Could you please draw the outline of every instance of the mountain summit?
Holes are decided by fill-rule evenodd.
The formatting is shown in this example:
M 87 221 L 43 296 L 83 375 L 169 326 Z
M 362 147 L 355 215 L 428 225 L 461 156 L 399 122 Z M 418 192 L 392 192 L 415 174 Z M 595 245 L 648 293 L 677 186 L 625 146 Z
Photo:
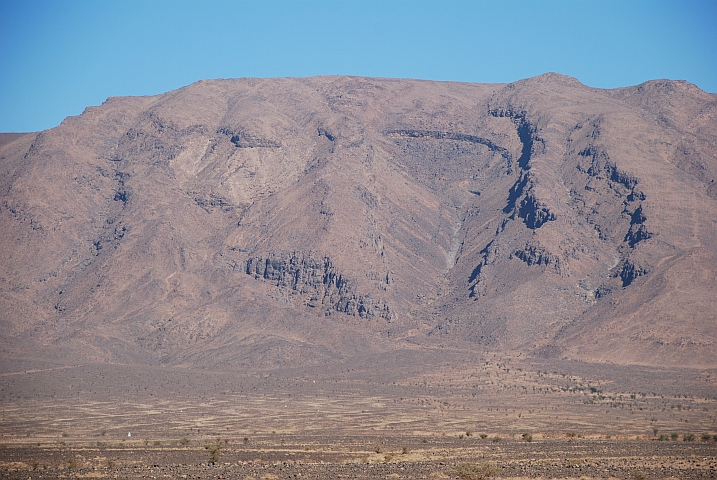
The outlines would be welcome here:
M 609 90 L 590 88 L 572 78 L 552 73 L 504 85 L 342 77 L 206 80 L 159 96 L 111 98 L 52 129 L 35 134 L 0 136 L 0 349 L 2 356 L 225 368 L 317 364 L 367 353 L 433 345 L 516 351 L 535 356 L 633 364 L 714 366 L 717 314 L 717 97 L 683 81 L 656 80 L 634 87 Z

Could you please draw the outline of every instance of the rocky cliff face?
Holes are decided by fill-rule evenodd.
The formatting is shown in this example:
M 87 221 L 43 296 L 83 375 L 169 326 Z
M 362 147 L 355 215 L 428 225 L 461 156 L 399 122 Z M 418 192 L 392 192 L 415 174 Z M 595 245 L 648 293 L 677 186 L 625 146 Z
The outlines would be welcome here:
M 709 364 L 715 341 L 717 219 L 717 98 L 685 82 L 657 81 L 618 90 L 591 89 L 566 76 L 548 74 L 507 85 L 484 85 L 347 77 L 260 80 L 256 79 L 205 81 L 156 97 L 114 98 L 40 134 L 2 135 L 0 145 L 0 302 L 4 313 L 0 344 L 3 355 L 81 356 L 97 360 L 223 366 L 333 361 L 360 351 L 382 350 L 436 341 L 573 358 L 661 364 Z
M 380 301 L 374 300 L 368 295 L 362 295 L 356 292 L 354 282 L 337 271 L 328 257 L 317 257 L 310 252 L 285 252 L 277 254 L 270 254 L 266 258 L 258 257 L 249 258 L 246 262 L 246 273 L 256 279 L 268 282 L 277 287 L 281 292 L 298 298 L 300 304 L 312 308 L 322 308 L 327 316 L 335 312 L 366 318 L 380 317 L 390 322 L 393 317 L 389 306 Z M 385 275 L 386 286 L 390 283 L 389 276 Z

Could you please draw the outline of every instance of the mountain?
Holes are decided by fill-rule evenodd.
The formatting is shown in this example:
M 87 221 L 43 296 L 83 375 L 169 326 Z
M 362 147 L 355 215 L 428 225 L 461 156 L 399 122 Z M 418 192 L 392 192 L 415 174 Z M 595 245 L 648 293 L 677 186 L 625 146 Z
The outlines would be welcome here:
M 253 368 L 334 362 L 360 354 L 436 346 L 517 352 L 529 356 L 631 364 L 713 366 L 717 331 L 717 97 L 683 81 L 654 80 L 635 87 L 606 90 L 587 87 L 575 79 L 552 73 L 508 84 L 480 84 L 346 77 L 204 80 L 158 96 L 112 98 L 45 132 L 0 135 L 0 353 L 3 357 L 227 368 Z

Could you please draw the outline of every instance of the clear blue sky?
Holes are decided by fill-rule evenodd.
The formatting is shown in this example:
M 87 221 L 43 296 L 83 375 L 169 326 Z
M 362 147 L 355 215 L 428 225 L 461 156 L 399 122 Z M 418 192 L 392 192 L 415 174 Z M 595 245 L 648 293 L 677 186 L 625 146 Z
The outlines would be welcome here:
M 79 114 L 87 106 L 100 104 L 109 96 L 159 94 L 202 79 L 241 77 L 296 77 L 337 74 L 479 82 L 508 82 L 553 71 L 576 77 L 587 85 L 605 88 L 633 85 L 655 78 L 685 79 L 710 92 L 717 92 L 717 0 L 639 1 L 586 0 L 504 1 L 399 0 L 267 1 L 0 0 L 0 132 L 42 130 L 58 125 L 65 116 Z

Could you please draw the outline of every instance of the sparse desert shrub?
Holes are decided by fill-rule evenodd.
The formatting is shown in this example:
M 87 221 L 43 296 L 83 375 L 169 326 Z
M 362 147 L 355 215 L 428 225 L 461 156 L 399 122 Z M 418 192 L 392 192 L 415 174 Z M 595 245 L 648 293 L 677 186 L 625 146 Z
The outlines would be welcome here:
M 184 437 L 178 442 L 182 445 L 185 446 L 189 445 L 191 441 L 188 438 Z
M 644 480 L 647 478 L 644 472 L 643 472 L 639 470 L 635 470 L 630 473 L 630 477 L 635 480 Z
M 664 434 L 661 434 L 658 439 L 660 441 L 665 441 L 669 439 L 668 435 Z
M 405 455 L 409 453 L 410 453 L 409 448 L 407 446 L 403 446 L 402 449 L 402 454 Z
M 464 462 L 457 465 L 454 470 L 454 473 L 459 477 L 466 480 L 483 480 L 499 473 L 499 469 L 489 464 L 483 464 Z
M 484 434 L 481 434 L 479 435 L 481 439 L 486 439 L 488 435 L 483 433 Z
M 421 442 L 424 443 L 428 443 L 428 441 L 427 437 L 422 437 Z
M 465 433 L 466 437 L 468 437 L 472 436 L 472 432 L 470 429 L 465 431 L 467 432 Z
M 107 467 L 110 468 L 114 468 L 116 465 L 116 460 L 112 458 L 107 458 L 106 461 Z
M 463 434 L 459 434 L 458 437 L 459 439 L 463 439 L 464 437 L 464 435 Z
M 499 442 L 503 439 L 501 437 L 496 435 L 497 436 L 495 436 L 490 440 L 493 442 Z
M 62 432 L 61 436 L 65 438 L 69 437 L 69 434 L 66 432 Z
M 162 444 L 162 442 L 158 440 L 156 441 L 155 441 L 152 443 L 156 446 L 161 446 Z
M 76 457 L 70 457 L 67 461 L 67 468 L 70 469 L 74 469 L 78 468 L 78 462 Z
M 695 440 L 695 435 L 693 434 L 683 434 L 683 441 L 685 441 L 690 442 Z
M 388 453 L 384 455 L 384 461 L 386 462 L 390 462 L 394 457 L 394 455 L 390 453 Z
M 218 440 L 216 443 L 209 444 L 205 445 L 205 449 L 208 451 L 209 459 L 209 463 L 216 464 L 219 460 L 220 456 L 221 444 Z
M 672 441 L 676 441 L 678 438 L 678 433 L 674 432 L 673 431 L 670 435 L 670 437 Z
M 712 437 L 713 441 L 716 442 L 717 442 L 717 434 L 714 434 Z
M 522 438 L 527 442 L 532 442 L 533 440 L 533 439 L 532 435 L 528 433 L 524 433 L 523 435 L 522 433 Z
M 382 452 L 382 448 L 380 444 L 376 444 L 374 447 L 374 452 L 378 454 L 380 454 Z
M 249 442 L 249 438 L 248 437 L 244 437 L 243 440 L 244 444 L 247 444 Z
M 712 438 L 713 437 L 709 434 L 706 433 L 701 436 L 701 440 L 704 442 L 709 442 Z

